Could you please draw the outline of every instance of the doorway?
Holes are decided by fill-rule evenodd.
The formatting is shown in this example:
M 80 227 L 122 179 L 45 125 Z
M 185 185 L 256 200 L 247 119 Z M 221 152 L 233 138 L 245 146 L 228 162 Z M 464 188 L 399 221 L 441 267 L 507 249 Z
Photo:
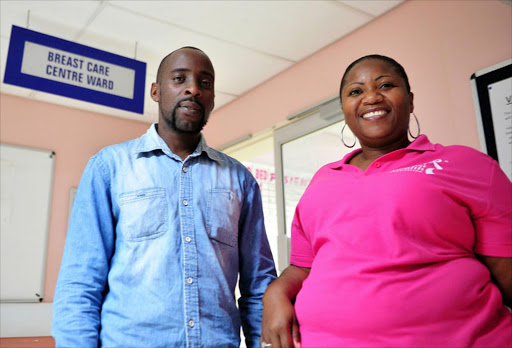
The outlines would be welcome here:
M 277 224 L 278 229 L 277 236 L 277 266 L 280 274 L 289 264 L 291 225 L 297 204 L 317 170 L 326 164 L 342 159 L 346 154 L 359 147 L 358 143 L 352 148 L 345 147 L 341 142 L 340 135 L 344 123 L 344 119 L 338 95 L 321 104 L 305 111 L 300 119 L 274 131 L 274 149 L 276 192 Z M 345 141 L 350 144 L 354 141 L 353 134 L 345 129 Z

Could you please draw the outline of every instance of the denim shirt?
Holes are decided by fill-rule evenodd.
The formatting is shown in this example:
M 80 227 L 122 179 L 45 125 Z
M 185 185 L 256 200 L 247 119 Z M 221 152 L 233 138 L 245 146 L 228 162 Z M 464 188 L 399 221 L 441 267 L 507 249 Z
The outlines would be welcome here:
M 91 158 L 84 172 L 76 195 L 54 299 L 52 333 L 58 346 L 89 347 L 238 347 L 240 343 L 240 328 L 242 324 L 248 347 L 259 347 L 263 293 L 277 274 L 265 232 L 259 187 L 247 169 L 237 161 L 207 146 L 202 136 L 196 150 L 184 160 L 173 154 L 153 126 L 140 138 L 105 148 Z M 241 296 L 237 305 L 234 293 L 238 277 Z

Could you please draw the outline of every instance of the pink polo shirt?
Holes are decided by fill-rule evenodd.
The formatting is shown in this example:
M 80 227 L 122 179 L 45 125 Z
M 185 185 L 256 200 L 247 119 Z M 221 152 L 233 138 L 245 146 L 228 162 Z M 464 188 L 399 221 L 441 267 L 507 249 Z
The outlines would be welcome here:
M 491 281 L 489 270 L 475 258 L 475 253 L 491 256 L 512 257 L 512 184 L 493 159 L 473 149 L 462 146 L 445 146 L 430 143 L 427 137 L 422 135 L 406 148 L 379 157 L 364 171 L 346 163 L 359 149 L 349 154 L 342 160 L 322 167 L 315 175 L 298 205 L 292 227 L 290 263 L 297 266 L 312 268 L 297 297 L 296 307 L 303 347 L 512 347 L 512 314 L 503 304 L 500 291 Z

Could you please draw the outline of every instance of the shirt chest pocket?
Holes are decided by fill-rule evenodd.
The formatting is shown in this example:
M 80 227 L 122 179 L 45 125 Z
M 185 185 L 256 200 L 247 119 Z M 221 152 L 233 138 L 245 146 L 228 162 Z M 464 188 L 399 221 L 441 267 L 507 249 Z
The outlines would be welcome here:
M 120 195 L 120 215 L 118 225 L 118 232 L 119 230 L 127 241 L 139 241 L 156 238 L 164 234 L 167 229 L 168 211 L 165 190 L 165 188 L 152 188 L 124 193 Z
M 207 232 L 210 238 L 230 246 L 236 246 L 238 235 L 238 226 L 241 208 L 241 203 L 236 195 L 231 190 L 225 189 L 211 189 L 208 193 L 207 218 Z

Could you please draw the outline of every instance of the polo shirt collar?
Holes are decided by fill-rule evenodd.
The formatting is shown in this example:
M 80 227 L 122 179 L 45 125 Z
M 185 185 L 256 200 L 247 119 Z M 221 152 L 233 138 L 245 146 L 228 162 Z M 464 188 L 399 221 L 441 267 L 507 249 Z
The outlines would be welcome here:
M 135 147 L 133 151 L 134 154 L 149 152 L 156 150 L 160 150 L 172 157 L 176 156 L 169 148 L 165 142 L 159 135 L 157 131 L 157 123 L 153 123 L 144 135 L 139 138 L 139 142 Z M 199 142 L 194 152 L 189 156 L 193 157 L 201 155 L 204 152 L 210 159 L 218 162 L 222 162 L 222 159 L 217 152 L 208 146 L 204 137 L 202 133 L 201 133 Z
M 421 134 L 410 144 L 405 148 L 406 150 L 419 151 L 435 151 L 435 145 L 431 143 L 426 135 Z M 332 169 L 340 169 L 347 161 L 358 153 L 362 151 L 361 148 L 352 151 L 344 156 L 342 160 L 335 162 L 329 164 L 328 166 Z
M 420 151 L 434 151 L 435 149 L 435 145 L 430 142 L 428 138 L 425 134 L 421 134 L 410 144 L 408 145 L 406 149 Z

